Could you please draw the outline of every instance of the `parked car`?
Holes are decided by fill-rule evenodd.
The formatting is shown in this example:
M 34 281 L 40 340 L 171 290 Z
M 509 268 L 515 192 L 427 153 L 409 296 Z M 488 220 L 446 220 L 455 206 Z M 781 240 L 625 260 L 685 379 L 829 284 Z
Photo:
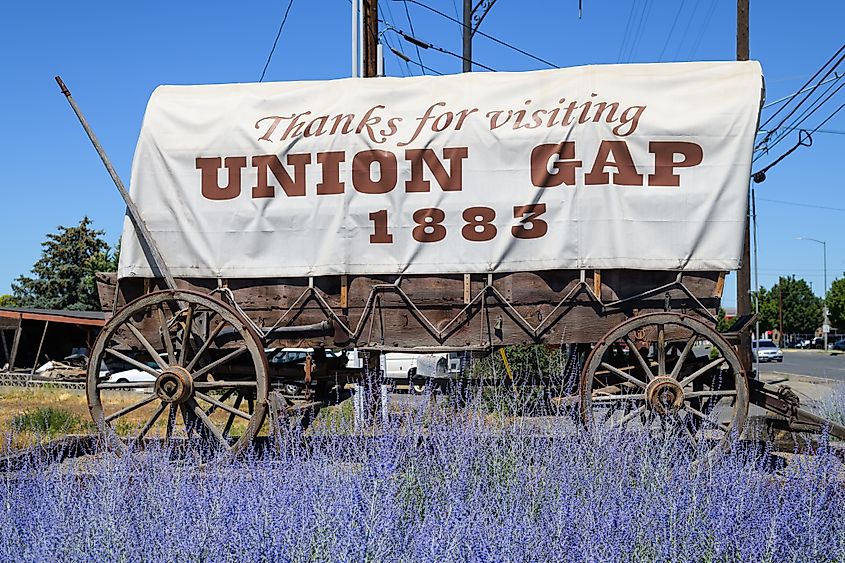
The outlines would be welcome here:
M 794 344 L 794 348 L 801 349 L 808 349 L 812 346 L 812 341 L 808 339 L 798 339 Z
M 845 351 L 845 338 L 841 338 L 832 344 L 831 348 L 832 350 L 841 351 Z
M 783 362 L 783 354 L 779 347 L 771 340 L 761 340 L 759 341 L 752 341 L 752 350 L 755 358 L 760 362 L 774 361 L 779 362 Z

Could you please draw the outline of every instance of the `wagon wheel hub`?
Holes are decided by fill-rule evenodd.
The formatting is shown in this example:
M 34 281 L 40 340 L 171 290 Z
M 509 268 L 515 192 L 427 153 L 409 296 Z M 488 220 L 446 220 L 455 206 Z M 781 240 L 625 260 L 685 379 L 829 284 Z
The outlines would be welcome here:
M 170 366 L 167 370 L 163 371 L 158 377 L 155 383 L 155 392 L 161 400 L 167 403 L 171 403 L 180 404 L 186 402 L 193 394 L 193 381 L 190 373 L 185 368 L 178 366 Z
M 684 402 L 684 392 L 678 381 L 671 377 L 667 376 L 661 376 L 652 379 L 647 386 L 645 392 L 647 403 L 651 409 L 661 415 L 667 415 L 676 413 L 682 406 Z

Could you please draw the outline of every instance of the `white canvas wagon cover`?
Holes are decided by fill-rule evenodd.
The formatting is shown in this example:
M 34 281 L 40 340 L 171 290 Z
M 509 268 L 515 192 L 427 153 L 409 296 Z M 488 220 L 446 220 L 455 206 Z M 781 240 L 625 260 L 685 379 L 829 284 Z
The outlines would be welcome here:
M 761 68 L 755 61 L 594 66 L 520 73 L 475 73 L 438 77 L 343 79 L 326 81 L 157 87 L 149 102 L 132 165 L 131 194 L 174 276 L 233 278 L 313 276 L 344 274 L 450 274 L 598 268 L 729 270 L 738 268 L 745 226 L 751 157 L 762 93 Z M 128 217 L 125 222 L 119 268 L 120 277 L 151 277 L 153 273 Z

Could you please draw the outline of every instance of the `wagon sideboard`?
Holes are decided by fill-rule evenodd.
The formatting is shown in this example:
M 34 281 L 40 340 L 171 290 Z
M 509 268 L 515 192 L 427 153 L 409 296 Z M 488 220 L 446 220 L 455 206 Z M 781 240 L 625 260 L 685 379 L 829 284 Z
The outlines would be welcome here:
M 452 349 L 479 348 L 520 343 L 542 343 L 553 345 L 596 342 L 613 327 L 636 313 L 671 310 L 703 317 L 716 314 L 723 291 L 725 274 L 718 272 L 675 272 L 669 271 L 589 270 L 581 271 L 560 270 L 554 271 L 480 275 L 402 276 L 324 276 L 311 278 L 235 279 L 178 279 L 178 287 L 206 292 L 225 287 L 246 315 L 262 328 L 313 324 L 328 320 L 335 327 L 331 335 L 285 341 L 288 345 L 390 349 Z M 153 290 L 165 288 L 162 280 L 145 278 L 123 279 L 117 284 L 114 272 L 97 274 L 101 303 L 106 314 Z

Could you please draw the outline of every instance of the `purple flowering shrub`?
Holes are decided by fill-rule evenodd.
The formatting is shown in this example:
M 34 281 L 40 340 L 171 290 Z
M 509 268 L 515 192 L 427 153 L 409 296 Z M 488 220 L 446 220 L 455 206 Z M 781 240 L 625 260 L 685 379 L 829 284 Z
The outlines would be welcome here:
M 375 431 L 311 431 L 305 439 L 297 433 L 280 435 L 264 455 L 198 467 L 191 460 L 173 461 L 167 448 L 155 447 L 120 457 L 106 453 L 49 466 L 36 466 L 0 476 L 0 559 L 6 561 L 740 561 L 833 561 L 845 559 L 845 497 L 840 464 L 826 448 L 788 468 L 773 470 L 768 455 L 741 443 L 712 463 L 694 463 L 695 457 L 676 436 L 649 437 L 636 432 L 584 431 L 564 416 L 554 418 L 492 417 L 485 409 L 426 404 Z

